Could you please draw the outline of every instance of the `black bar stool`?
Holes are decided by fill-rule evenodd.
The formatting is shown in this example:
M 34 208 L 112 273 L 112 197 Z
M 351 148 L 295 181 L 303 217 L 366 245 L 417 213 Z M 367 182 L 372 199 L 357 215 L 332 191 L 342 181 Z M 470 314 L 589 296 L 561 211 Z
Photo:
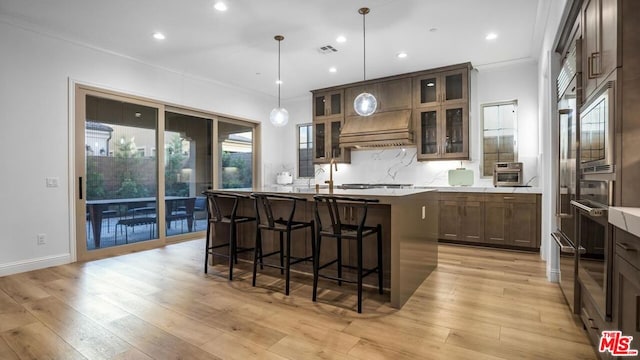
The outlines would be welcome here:
M 255 221 L 255 217 L 243 216 L 237 215 L 238 204 L 240 199 L 250 199 L 249 195 L 238 194 L 226 191 L 213 191 L 209 190 L 202 193 L 207 197 L 208 219 L 206 238 L 204 272 L 208 273 L 208 259 L 209 255 L 217 255 L 229 258 L 229 280 L 233 280 L 233 271 L 234 263 L 237 264 L 238 260 L 238 253 L 253 250 L 253 248 L 245 248 L 237 246 L 237 224 Z M 229 240 L 225 243 L 214 245 L 214 241 L 212 227 L 216 224 L 229 224 Z M 221 199 L 230 199 L 233 203 L 231 210 L 226 213 L 222 211 L 224 208 L 220 202 Z M 228 253 L 224 253 L 216 252 L 215 250 L 223 247 L 228 247 Z
M 370 226 L 365 225 L 367 216 L 367 204 L 380 202 L 376 199 L 368 199 L 342 196 L 326 195 L 315 195 L 314 211 L 317 228 L 316 237 L 317 241 L 314 266 L 314 276 L 312 300 L 316 302 L 317 296 L 318 277 L 321 277 L 338 281 L 339 286 L 343 282 L 356 283 L 358 300 L 357 305 L 358 314 L 362 312 L 362 280 L 365 276 L 378 272 L 378 281 L 379 293 L 383 294 L 382 237 L 382 231 L 381 224 Z M 377 267 L 370 269 L 364 269 L 363 264 L 363 239 L 368 236 L 376 234 L 377 246 Z M 342 239 L 349 240 L 355 240 L 357 244 L 357 266 L 347 266 L 342 263 Z M 320 265 L 320 258 L 321 246 L 323 237 L 336 239 L 337 255 L 336 259 Z M 358 217 L 357 224 L 345 224 L 340 220 L 340 205 L 348 205 L 357 209 Z M 357 269 L 357 280 L 343 277 L 342 267 Z M 333 264 L 337 264 L 337 276 L 319 274 L 321 270 Z M 325 205 L 331 222 L 324 227 L 321 220 L 320 211 Z
M 290 266 L 303 261 L 312 260 L 315 253 L 315 229 L 313 220 L 309 221 L 297 221 L 293 220 L 295 214 L 297 201 L 306 202 L 307 198 L 280 194 L 258 193 L 252 193 L 251 195 L 255 200 L 256 217 L 257 221 L 256 238 L 256 243 L 254 249 L 253 280 L 253 286 L 256 286 L 256 275 L 258 261 L 261 266 L 266 266 L 280 269 L 285 275 L 285 295 L 289 295 L 290 281 Z M 294 230 L 304 229 L 311 228 L 311 241 L 312 251 L 310 256 L 300 258 L 291 256 L 291 235 Z M 274 231 L 279 233 L 279 249 L 270 253 L 264 254 L 262 251 L 262 230 L 267 230 Z M 273 204 L 281 205 L 286 204 L 289 210 L 288 218 L 286 220 L 281 217 L 275 220 L 272 209 Z M 280 259 L 280 265 L 265 264 L 262 259 L 274 255 L 279 255 Z M 284 234 L 286 234 L 286 244 L 284 244 Z

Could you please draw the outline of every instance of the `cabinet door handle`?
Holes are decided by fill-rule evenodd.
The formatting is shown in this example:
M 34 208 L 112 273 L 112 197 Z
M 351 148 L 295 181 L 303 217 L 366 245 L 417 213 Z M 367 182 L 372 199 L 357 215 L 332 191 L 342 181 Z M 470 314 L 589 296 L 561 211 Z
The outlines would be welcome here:
M 601 59 L 600 52 L 595 52 L 593 53 L 592 54 L 592 59 L 594 63 L 592 67 L 594 76 L 598 76 L 602 75 L 601 72 Z
M 587 71 L 589 79 L 594 79 L 600 75 L 600 71 L 596 71 L 596 65 L 597 65 L 596 61 L 600 59 L 600 53 L 598 52 L 595 52 L 591 53 L 587 58 Z
M 506 200 L 515 200 L 515 197 L 508 196 L 504 196 L 503 199 Z
M 628 244 L 620 242 L 619 244 L 618 242 L 618 246 L 620 246 L 623 250 L 628 251 L 637 251 L 637 249 L 630 247 Z

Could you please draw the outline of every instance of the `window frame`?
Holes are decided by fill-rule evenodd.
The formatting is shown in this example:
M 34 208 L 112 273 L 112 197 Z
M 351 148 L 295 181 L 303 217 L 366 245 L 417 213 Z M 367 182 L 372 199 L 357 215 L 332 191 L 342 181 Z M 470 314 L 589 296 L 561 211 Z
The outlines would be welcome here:
M 493 178 L 492 170 L 490 170 L 490 175 L 485 175 L 485 152 L 484 143 L 485 135 L 484 137 L 485 129 L 485 108 L 490 107 L 497 107 L 509 105 L 513 105 L 515 114 L 512 130 L 513 128 L 514 136 L 514 152 L 513 150 L 514 157 L 513 162 L 518 162 L 518 140 L 517 142 L 518 134 L 518 102 L 517 98 L 512 100 L 508 100 L 486 103 L 480 105 L 480 162 L 479 166 L 480 178 Z
M 313 170 L 311 176 L 301 176 L 300 171 L 301 171 L 300 162 L 300 149 L 301 151 L 300 144 L 300 131 L 302 127 L 307 127 L 311 130 L 308 133 L 308 140 L 305 144 L 311 145 L 311 155 L 310 160 L 312 168 L 314 167 L 313 158 L 314 138 L 313 137 L 313 123 L 302 123 L 296 125 L 296 178 L 301 179 L 311 179 L 316 176 Z

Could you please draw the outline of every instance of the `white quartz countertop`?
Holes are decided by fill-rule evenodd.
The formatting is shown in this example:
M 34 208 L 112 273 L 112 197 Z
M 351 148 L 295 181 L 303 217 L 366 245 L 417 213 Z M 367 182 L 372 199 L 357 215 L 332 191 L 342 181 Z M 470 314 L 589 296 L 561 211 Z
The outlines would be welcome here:
M 608 220 L 611 224 L 636 236 L 640 237 L 640 208 L 626 207 L 609 207 L 609 211 Z
M 542 194 L 542 189 L 538 187 L 483 187 L 461 186 L 426 186 L 417 185 L 413 188 L 428 188 L 436 190 L 440 192 L 463 192 L 486 193 L 513 193 L 536 194 Z
M 334 188 L 333 195 L 356 196 L 365 196 L 378 197 L 382 196 L 391 197 L 398 197 L 407 196 L 436 190 L 432 188 L 418 188 L 398 189 L 384 188 L 362 189 L 344 189 Z M 272 186 L 264 186 L 260 188 L 250 188 L 224 189 L 224 191 L 235 192 L 261 192 L 278 193 L 303 194 L 311 195 L 318 194 L 325 195 L 330 194 L 329 189 L 325 187 L 321 187 L 316 193 L 315 187 L 304 187 L 289 185 L 274 185 Z

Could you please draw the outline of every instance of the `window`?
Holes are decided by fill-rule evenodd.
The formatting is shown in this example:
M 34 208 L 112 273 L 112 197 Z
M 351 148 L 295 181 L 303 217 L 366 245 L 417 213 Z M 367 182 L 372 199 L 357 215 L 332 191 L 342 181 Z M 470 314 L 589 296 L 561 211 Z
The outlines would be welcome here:
M 302 124 L 298 126 L 298 178 L 309 178 L 314 177 L 313 152 L 313 147 L 312 124 Z
M 517 161 L 517 100 L 487 104 L 481 105 L 483 145 L 482 150 L 482 176 L 492 176 L 494 166 L 496 162 L 510 162 Z

